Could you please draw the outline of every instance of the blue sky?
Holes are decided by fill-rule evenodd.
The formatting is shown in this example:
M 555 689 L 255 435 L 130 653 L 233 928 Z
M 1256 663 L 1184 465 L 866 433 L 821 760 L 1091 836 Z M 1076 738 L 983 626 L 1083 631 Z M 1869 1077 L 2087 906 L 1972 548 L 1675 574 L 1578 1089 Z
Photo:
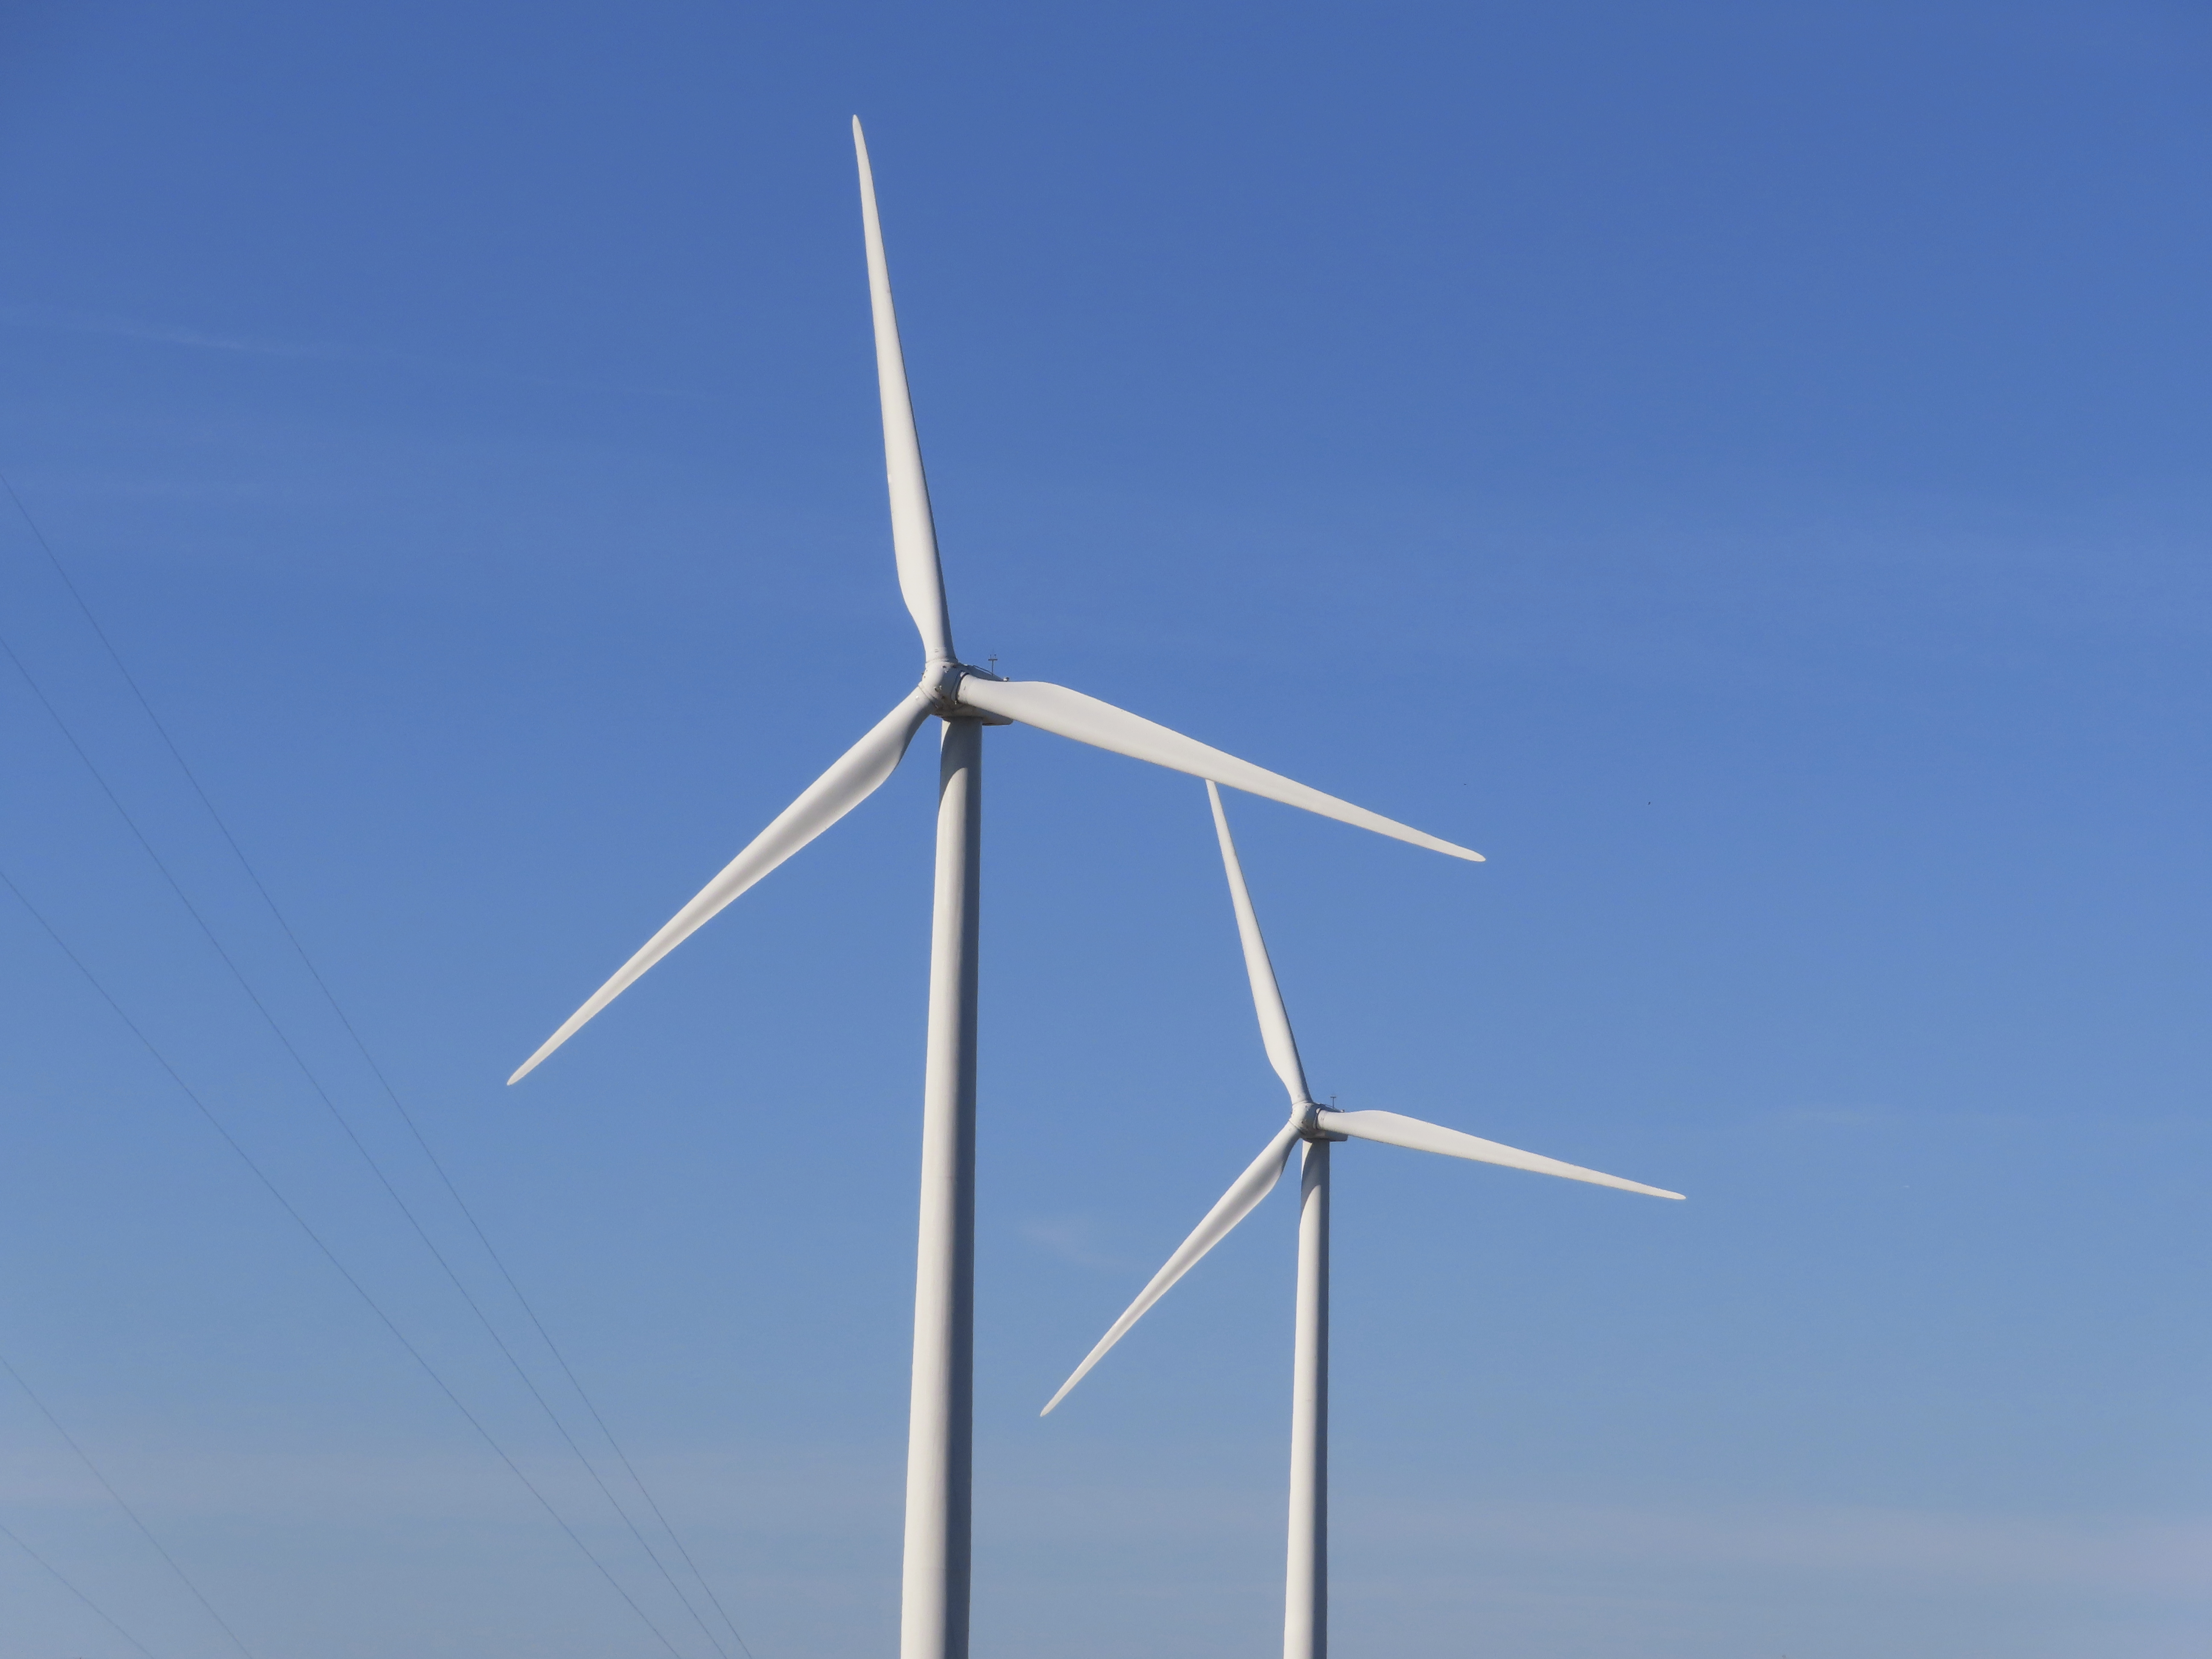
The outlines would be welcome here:
M 1465 866 L 1247 798 L 1229 798 L 1316 1088 L 1691 1194 L 1679 1206 L 1356 1146 L 1339 1164 L 1334 1632 L 1341 1652 L 1589 1659 L 2203 1652 L 2211 1446 L 2203 1309 L 2207 334 L 2212 24 L 2181 6 L 15 7 L 0 52 L 0 461 L 761 1659 L 881 1653 L 895 1624 L 931 804 L 910 762 L 875 799 L 652 974 L 527 1084 L 501 1079 L 599 980 L 913 683 L 889 544 L 847 121 L 868 121 L 958 641 L 1482 851 Z M 975 1652 L 1263 1655 L 1279 1643 L 1291 1206 L 1279 1197 L 1202 1265 L 1047 1422 L 1036 1409 L 1278 1122 L 1201 789 L 1033 732 L 994 732 L 987 766 Z M 665 1654 L 20 910 L 0 909 L 0 1346 L 261 1659 Z M 0 686 L 0 863 L 688 1656 L 710 1653 L 497 1357 L 20 680 Z M 513 1340 L 527 1332 L 18 519 L 0 525 L 5 633 L 325 1083 Z M 158 1655 L 234 1653 L 12 1383 L 0 1517 Z M 0 1540 L 1 1659 L 131 1650 Z

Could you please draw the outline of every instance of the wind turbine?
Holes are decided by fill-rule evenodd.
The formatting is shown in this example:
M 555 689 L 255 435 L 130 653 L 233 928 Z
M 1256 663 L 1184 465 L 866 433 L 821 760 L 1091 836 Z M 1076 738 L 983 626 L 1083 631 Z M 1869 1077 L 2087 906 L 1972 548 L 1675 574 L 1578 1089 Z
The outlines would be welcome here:
M 1324 1659 L 1327 1644 L 1327 1524 L 1330 1152 L 1332 1144 L 1355 1138 L 1678 1200 L 1682 1194 L 1624 1180 L 1384 1110 L 1337 1111 L 1319 1107 L 1311 1097 L 1288 1018 L 1238 859 L 1218 789 L 1209 779 L 1207 789 L 1265 1049 L 1291 1100 L 1291 1117 L 1061 1386 L 1039 1415 L 1048 1415 L 1151 1307 L 1261 1202 L 1279 1184 L 1293 1146 L 1303 1146 L 1295 1332 L 1289 1528 L 1284 1659 Z
M 902 1659 L 963 1659 L 967 1651 L 970 1532 L 975 1054 L 982 726 L 1017 722 L 1256 794 L 1462 859 L 1480 861 L 1481 855 L 1275 774 L 1084 694 L 1043 682 L 1009 681 L 961 661 L 955 653 L 933 525 L 901 348 L 867 149 L 857 117 L 854 123 L 872 313 L 895 556 L 900 589 L 921 635 L 926 659 L 921 684 L 767 827 L 579 1008 L 508 1080 L 519 1081 L 662 957 L 741 894 L 850 811 L 888 779 L 927 718 L 943 722 L 924 1088 L 921 1177 L 902 1601 Z

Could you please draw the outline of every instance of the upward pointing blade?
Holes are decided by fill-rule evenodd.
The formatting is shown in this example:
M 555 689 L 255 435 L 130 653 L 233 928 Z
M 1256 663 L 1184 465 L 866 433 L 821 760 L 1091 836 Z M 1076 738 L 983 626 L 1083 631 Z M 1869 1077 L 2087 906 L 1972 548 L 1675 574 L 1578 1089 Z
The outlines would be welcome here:
M 1048 1414 L 1147 1310 L 1263 1200 L 1279 1181 L 1299 1133 L 1299 1123 L 1294 1118 L 1280 1131 L 1188 1237 L 1048 1403 L 1039 1415 Z
M 1267 770 L 1086 695 L 1048 683 L 989 680 L 971 674 L 959 681 L 957 695 L 961 702 L 1073 739 L 1261 796 L 1422 847 L 1473 861 L 1482 861 L 1482 855 Z
M 870 161 L 859 118 L 854 118 L 853 127 L 860 185 L 895 555 L 902 594 L 920 632 L 928 661 L 954 661 L 949 618 L 930 505 L 890 287 Z
M 1209 779 L 1206 785 L 1227 875 L 1256 1012 L 1268 1058 L 1289 1093 L 1294 1109 L 1312 1104 L 1291 1028 L 1243 873 L 1216 784 Z
M 1322 1109 L 1317 1114 L 1316 1125 L 1323 1130 L 1391 1145 L 1579 1181 L 1667 1199 L 1681 1200 L 1683 1195 L 1518 1150 L 1466 1133 L 1387 1111 L 1371 1110 L 1341 1112 Z
M 919 688 L 866 734 L 767 827 L 550 1036 L 507 1081 L 518 1082 L 651 967 L 726 905 L 848 813 L 890 777 L 933 705 L 931 695 Z

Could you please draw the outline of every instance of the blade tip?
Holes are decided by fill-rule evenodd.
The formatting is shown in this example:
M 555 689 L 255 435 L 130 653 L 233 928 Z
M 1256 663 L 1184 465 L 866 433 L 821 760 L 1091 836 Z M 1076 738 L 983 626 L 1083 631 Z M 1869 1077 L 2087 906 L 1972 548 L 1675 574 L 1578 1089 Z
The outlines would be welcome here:
M 517 1069 L 507 1079 L 507 1085 L 511 1086 L 532 1072 L 563 1043 L 571 1032 L 565 1030 L 557 1034 L 545 1043 Z
M 1474 862 L 1487 862 L 1485 854 L 1417 830 L 1407 835 L 1400 835 L 1398 838 L 1459 860 Z

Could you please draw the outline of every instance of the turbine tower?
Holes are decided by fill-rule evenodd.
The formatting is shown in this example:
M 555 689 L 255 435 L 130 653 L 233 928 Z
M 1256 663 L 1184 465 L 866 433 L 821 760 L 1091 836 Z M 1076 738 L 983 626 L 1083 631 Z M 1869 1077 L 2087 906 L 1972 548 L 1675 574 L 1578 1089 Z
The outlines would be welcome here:
M 1284 1644 L 1285 1659 L 1324 1659 L 1327 1645 L 1328 1401 L 1331 1145 L 1354 1138 L 1540 1173 L 1670 1199 L 1683 1195 L 1564 1163 L 1388 1111 L 1340 1112 L 1318 1107 L 1309 1091 L 1295 1040 L 1235 848 L 1218 791 L 1210 779 L 1206 786 L 1264 1046 L 1291 1103 L 1289 1120 L 1099 1341 L 1039 1414 L 1047 1416 L 1151 1307 L 1261 1201 L 1279 1182 L 1294 1146 L 1303 1149 L 1294 1352 L 1289 1525 Z
M 983 726 L 1018 723 L 1229 786 L 1462 859 L 1480 861 L 1480 855 L 1237 758 L 1084 694 L 1047 683 L 1009 681 L 960 661 L 955 652 L 931 509 L 902 352 L 869 158 L 858 118 L 854 120 L 896 569 L 902 593 L 920 633 L 926 663 L 920 684 L 765 829 L 580 1007 L 507 1080 L 519 1081 L 660 959 L 732 901 L 851 811 L 889 778 L 926 719 L 942 721 L 923 1106 L 921 1174 L 902 1603 L 902 1659 L 963 1659 L 968 1649 L 971 1472 L 975 1056 Z

